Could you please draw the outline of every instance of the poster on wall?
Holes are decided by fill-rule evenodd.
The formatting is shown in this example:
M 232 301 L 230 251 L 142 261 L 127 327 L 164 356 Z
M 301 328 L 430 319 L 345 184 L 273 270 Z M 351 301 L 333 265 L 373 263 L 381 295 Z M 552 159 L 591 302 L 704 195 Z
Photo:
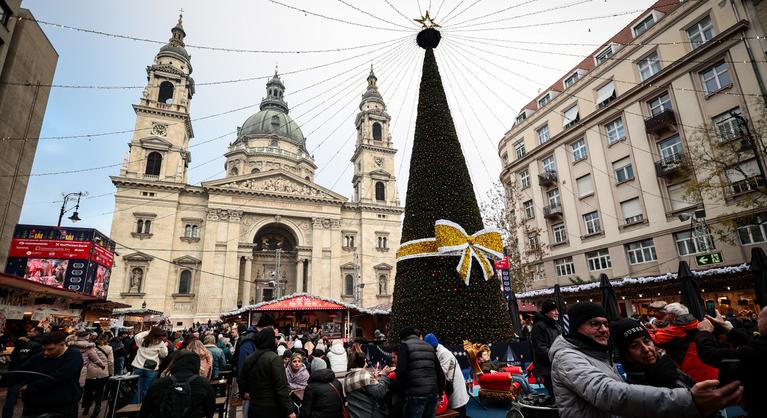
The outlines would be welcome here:
M 12 275 L 49 286 L 70 290 L 94 296 L 101 299 L 105 298 L 108 288 L 110 275 L 114 260 L 115 242 L 95 229 L 81 228 L 60 228 L 49 226 L 20 224 L 16 226 L 12 240 L 5 272 Z

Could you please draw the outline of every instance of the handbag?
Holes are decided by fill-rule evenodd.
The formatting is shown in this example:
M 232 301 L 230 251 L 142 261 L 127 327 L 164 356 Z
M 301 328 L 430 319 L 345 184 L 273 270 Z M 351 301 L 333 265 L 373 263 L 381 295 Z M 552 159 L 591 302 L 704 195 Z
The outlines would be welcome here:
M 342 410 L 343 411 L 342 416 L 344 418 L 349 418 L 349 413 L 346 407 L 342 397 L 340 393 L 336 387 L 332 383 L 328 383 L 335 392 L 341 402 Z
M 143 368 L 146 369 L 150 370 L 154 370 L 157 368 L 158 364 L 159 363 L 155 360 L 151 359 L 146 359 L 143 365 Z
M 448 370 L 448 374 L 450 374 L 450 379 L 446 378 L 445 391 L 448 397 L 453 395 L 454 389 L 453 382 L 455 378 L 455 365 L 457 361 L 451 361 L 450 367 Z M 452 373 L 450 372 L 452 369 Z

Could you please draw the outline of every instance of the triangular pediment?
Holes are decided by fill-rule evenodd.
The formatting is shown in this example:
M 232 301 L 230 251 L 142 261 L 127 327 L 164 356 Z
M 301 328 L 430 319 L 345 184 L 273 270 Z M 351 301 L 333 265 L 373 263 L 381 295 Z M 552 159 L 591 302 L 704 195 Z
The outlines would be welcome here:
M 291 197 L 315 200 L 322 200 L 340 202 L 348 200 L 343 196 L 294 174 L 279 169 L 263 172 L 240 175 L 202 183 L 203 187 L 211 190 L 234 191 L 246 193 L 252 193 L 283 197 Z
M 201 263 L 201 260 L 198 259 L 194 257 L 187 255 L 185 255 L 180 257 L 173 260 L 173 264 L 174 263 L 178 265 L 197 265 Z
M 390 178 L 391 174 L 385 170 L 381 169 L 377 169 L 370 172 L 370 176 L 372 177 L 379 178 Z
M 157 136 L 149 136 L 141 139 L 139 141 L 141 145 L 146 148 L 151 148 L 167 150 L 173 147 L 173 144 L 167 140 L 161 137 Z
M 151 256 L 147 254 L 140 252 L 133 252 L 135 253 L 128 254 L 122 257 L 127 262 L 137 262 L 141 261 L 146 262 L 151 261 L 154 257 Z

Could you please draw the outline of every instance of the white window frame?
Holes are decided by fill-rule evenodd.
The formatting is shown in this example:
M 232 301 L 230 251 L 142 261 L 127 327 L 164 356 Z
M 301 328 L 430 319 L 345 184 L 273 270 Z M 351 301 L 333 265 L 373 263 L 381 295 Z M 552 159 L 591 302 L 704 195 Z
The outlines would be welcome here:
M 588 156 L 588 149 L 587 149 L 585 137 L 584 137 L 570 144 L 572 152 L 573 160 L 575 162 L 585 160 Z
M 594 184 L 593 177 L 590 173 L 576 179 L 576 185 L 578 189 L 579 198 L 583 198 L 594 194 Z M 587 178 L 590 184 L 590 190 L 583 190 L 581 183 L 581 181 Z
M 539 248 L 539 237 L 538 233 L 528 233 L 527 236 L 527 245 L 530 250 L 535 250 Z
M 673 110 L 673 105 L 671 101 L 671 96 L 667 91 L 657 96 L 647 102 L 649 111 L 651 116 L 656 116 L 666 110 Z
M 733 83 L 732 79 L 729 73 L 729 68 L 727 64 L 723 62 L 721 62 L 711 66 L 700 72 L 701 83 L 706 94 L 709 95 L 713 94 L 732 85 Z M 715 81 L 716 87 L 713 89 L 709 90 L 708 85 L 708 81 Z M 726 76 L 727 82 L 723 83 L 722 76 Z
M 633 166 L 630 157 L 626 157 L 613 163 L 613 170 L 616 183 L 620 184 L 626 182 L 634 180 L 635 176 L 634 177 Z
M 558 277 L 562 277 L 576 274 L 575 273 L 575 268 L 572 256 L 566 257 L 554 260 L 554 265 L 557 278 Z
M 597 89 L 597 104 L 599 108 L 604 107 L 616 98 L 616 92 L 614 83 L 611 81 Z
M 695 49 L 712 39 L 716 34 L 710 14 L 699 20 L 694 24 L 686 29 L 686 32 L 691 45 L 691 49 Z M 710 32 L 708 36 L 706 32 Z
M 549 208 L 557 208 L 561 207 L 561 194 L 558 188 L 556 188 L 551 190 L 547 191 L 546 196 Z
M 641 222 L 644 220 L 644 216 L 642 208 L 642 203 L 639 197 L 628 199 L 621 202 L 620 203 L 621 210 L 625 225 L 629 225 Z M 638 205 L 638 211 L 626 213 L 627 212 L 625 206 L 627 203 L 636 201 Z
M 566 109 L 563 113 L 563 127 L 566 129 L 570 127 L 580 120 L 579 115 L 579 109 L 577 104 Z
M 640 36 L 652 27 L 657 23 L 657 19 L 654 13 L 650 12 L 652 13 L 649 14 L 636 24 L 632 28 L 632 32 L 634 39 Z
M 606 61 L 612 57 L 616 51 L 614 49 L 612 44 L 610 44 L 604 49 L 598 53 L 594 56 L 595 64 L 597 66 Z
M 576 83 L 580 78 L 580 72 L 576 71 L 564 80 L 564 87 L 567 88 Z
M 626 244 L 625 248 L 628 260 L 630 265 L 634 265 L 639 264 L 656 261 L 657 259 L 657 255 L 653 239 L 652 238 L 644 240 Z
M 734 112 L 739 115 L 741 114 L 739 107 L 736 107 L 712 118 L 712 121 L 716 135 L 718 139 L 719 143 L 726 143 L 741 136 L 740 131 L 739 121 L 730 114 Z
M 564 222 L 552 225 L 552 238 L 554 244 L 560 244 L 568 242 L 568 235 L 566 226 Z
M 535 207 L 532 199 L 524 202 L 523 203 L 523 210 L 525 214 L 525 218 L 527 219 L 531 219 L 535 217 Z
M 557 171 L 556 162 L 554 155 L 553 154 L 548 156 L 542 160 L 542 164 L 544 172 L 555 172 Z
M 661 70 L 661 64 L 658 55 L 657 51 L 654 51 L 636 62 L 636 64 L 639 72 L 640 80 L 644 81 L 650 78 Z
M 602 228 L 600 218 L 598 211 L 594 211 L 583 215 L 584 224 L 586 231 L 586 235 L 590 235 L 597 234 L 602 232 Z
M 616 143 L 626 139 L 625 128 L 623 122 L 622 117 L 619 117 L 605 124 L 605 128 L 608 145 L 612 145 Z
M 607 248 L 585 253 L 587 261 L 589 271 L 599 271 L 608 269 L 612 268 L 611 258 L 609 252 Z
M 518 115 L 515 120 L 515 125 L 519 124 L 523 122 L 527 119 L 527 115 L 525 111 L 524 111 L 519 114 Z
M 694 230 L 689 230 L 685 231 L 679 232 L 673 235 L 677 250 L 678 256 L 684 256 L 702 253 L 715 250 L 716 249 L 713 238 L 709 232 L 704 237 L 693 237 Z M 700 248 L 705 246 L 708 248 Z
M 536 133 L 540 144 L 544 144 L 550 140 L 550 132 L 548 124 L 547 124 L 536 130 Z
M 552 101 L 552 96 L 550 92 L 547 92 L 547 93 L 540 97 L 537 101 L 538 108 L 540 109 L 544 107 Z
M 758 215 L 756 218 L 756 223 L 741 226 L 737 228 L 737 231 L 739 240 L 742 245 L 753 245 L 767 242 L 767 217 L 764 215 Z M 762 237 L 758 238 L 757 234 L 758 234 Z
M 514 149 L 515 157 L 517 160 L 522 158 L 525 156 L 526 152 L 525 147 L 524 140 L 518 140 L 518 141 L 514 143 Z
M 518 177 L 520 184 L 521 188 L 524 189 L 530 187 L 531 183 L 531 178 L 529 173 L 529 169 L 524 169 L 526 170 L 523 170 L 518 173 Z

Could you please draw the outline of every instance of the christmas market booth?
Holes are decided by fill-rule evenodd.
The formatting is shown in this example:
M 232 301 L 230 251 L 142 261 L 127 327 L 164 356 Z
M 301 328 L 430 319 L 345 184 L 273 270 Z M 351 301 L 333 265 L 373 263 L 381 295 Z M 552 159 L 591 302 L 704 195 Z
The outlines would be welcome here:
M 274 300 L 262 302 L 242 307 L 233 311 L 221 313 L 221 318 L 226 322 L 253 324 L 257 323 L 262 314 L 269 313 L 275 318 L 276 324 L 283 333 L 292 330 L 308 330 L 314 327 L 321 329 L 324 335 L 330 338 L 363 338 L 372 340 L 376 329 L 383 331 L 388 327 L 388 323 L 390 310 L 385 307 L 367 308 L 362 308 L 355 305 L 334 299 L 316 296 L 305 293 L 295 293 Z
M 112 318 L 110 328 L 117 328 L 118 330 L 127 329 L 132 329 L 136 333 L 150 329 L 154 325 L 158 325 L 167 324 L 168 322 L 163 312 L 147 308 L 145 301 L 140 308 L 131 308 L 115 309 L 112 313 Z
M 735 315 L 752 312 L 758 312 L 755 299 L 753 276 L 748 264 L 742 264 L 691 271 L 705 301 L 713 301 L 718 311 L 723 314 L 730 312 Z M 663 301 L 668 303 L 681 301 L 681 292 L 677 279 L 677 272 L 640 277 L 626 277 L 609 280 L 616 294 L 621 315 L 625 317 L 635 314 L 646 314 L 651 303 L 657 301 Z M 561 286 L 561 294 L 565 304 L 571 304 L 583 301 L 600 302 L 600 283 L 598 281 L 582 284 Z M 516 296 L 524 302 L 539 305 L 545 301 L 554 299 L 554 288 L 545 288 L 520 293 Z
M 87 301 L 83 303 L 82 317 L 85 322 L 90 326 L 101 328 L 105 330 L 111 328 L 112 316 L 115 310 L 120 309 L 130 308 L 131 305 L 119 302 L 104 300 L 98 300 L 96 301 Z

